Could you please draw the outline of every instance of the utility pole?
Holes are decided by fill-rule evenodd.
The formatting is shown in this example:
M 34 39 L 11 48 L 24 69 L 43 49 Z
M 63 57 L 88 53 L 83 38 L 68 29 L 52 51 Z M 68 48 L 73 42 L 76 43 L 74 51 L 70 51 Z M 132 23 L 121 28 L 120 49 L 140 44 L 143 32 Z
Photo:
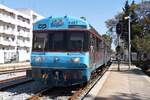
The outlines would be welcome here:
M 131 65 L 131 20 L 130 16 L 126 16 L 128 17 L 125 17 L 125 19 L 128 19 L 128 60 L 129 68 L 127 69 L 130 69 Z
M 131 66 L 131 25 L 130 27 L 131 23 L 130 25 L 131 21 L 130 16 L 128 18 L 129 23 L 128 21 L 128 23 L 129 29 L 128 27 L 129 37 L 128 35 L 129 41 L 129 53 L 128 51 L 129 55 L 129 70 Z
M 118 71 L 120 71 L 120 63 L 121 59 L 120 54 L 120 34 L 118 34 L 118 52 L 117 56 L 118 60 Z

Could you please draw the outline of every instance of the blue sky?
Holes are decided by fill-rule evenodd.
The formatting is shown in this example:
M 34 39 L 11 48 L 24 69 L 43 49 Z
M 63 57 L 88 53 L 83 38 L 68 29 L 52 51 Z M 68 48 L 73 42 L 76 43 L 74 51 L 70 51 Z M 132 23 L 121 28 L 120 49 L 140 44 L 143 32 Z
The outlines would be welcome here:
M 111 18 L 119 12 L 121 12 L 126 0 L 0 0 L 0 3 L 5 5 L 11 8 L 30 8 L 32 9 L 43 16 L 47 17 L 51 16 L 55 16 L 59 15 L 62 16 L 67 15 L 74 16 L 78 17 L 85 16 L 88 22 L 91 23 L 100 34 L 105 34 L 107 30 L 105 26 L 105 22 L 106 20 Z M 135 0 L 136 4 L 137 3 L 141 2 L 141 0 Z M 133 0 L 129 0 L 129 3 L 133 2 L 131 1 Z

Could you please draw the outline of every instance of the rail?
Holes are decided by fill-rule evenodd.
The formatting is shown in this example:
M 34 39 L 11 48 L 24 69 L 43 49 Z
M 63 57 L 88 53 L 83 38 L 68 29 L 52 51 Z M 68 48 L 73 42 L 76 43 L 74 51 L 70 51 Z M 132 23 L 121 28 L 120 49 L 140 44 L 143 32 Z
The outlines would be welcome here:
M 32 81 L 34 81 L 30 78 L 26 78 L 26 76 L 18 76 L 20 77 L 9 78 L 11 79 L 1 80 L 0 83 L 0 91 L 4 91 L 5 90 L 16 86 L 22 84 Z

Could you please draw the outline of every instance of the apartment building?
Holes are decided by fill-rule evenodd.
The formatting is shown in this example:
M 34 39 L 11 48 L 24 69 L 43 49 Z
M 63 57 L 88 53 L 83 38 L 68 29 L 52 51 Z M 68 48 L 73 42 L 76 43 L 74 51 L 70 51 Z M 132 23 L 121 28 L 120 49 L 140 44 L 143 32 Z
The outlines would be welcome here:
M 32 44 L 32 26 L 34 22 L 38 20 L 43 18 L 44 17 L 36 13 L 30 9 L 12 9 L 0 4 L 0 55 L 1 55 L 0 59 L 0 63 L 6 63 L 16 61 L 25 61 L 30 60 L 30 56 Z

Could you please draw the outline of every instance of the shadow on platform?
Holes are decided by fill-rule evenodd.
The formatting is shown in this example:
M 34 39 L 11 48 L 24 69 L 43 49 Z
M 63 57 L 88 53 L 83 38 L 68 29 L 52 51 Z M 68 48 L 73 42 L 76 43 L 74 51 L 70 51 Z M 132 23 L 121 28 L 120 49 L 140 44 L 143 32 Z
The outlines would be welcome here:
M 142 99 L 139 99 L 140 98 L 140 95 L 137 94 L 128 94 L 128 93 L 116 93 L 117 95 L 112 95 L 110 97 L 92 97 L 93 96 L 87 95 L 87 97 L 88 99 L 87 100 L 93 99 L 92 100 L 143 100 L 144 99 L 145 100 L 145 99 L 148 100 L 149 98 L 146 98 L 146 97 Z M 85 100 L 86 100 L 86 99 Z
M 108 69 L 108 71 L 117 72 L 120 72 L 126 74 L 132 74 L 141 75 L 145 75 L 145 73 L 139 68 L 133 65 L 135 67 L 132 67 L 129 69 L 128 65 L 124 64 L 120 64 L 120 70 L 118 71 L 118 65 L 116 64 L 114 65 L 117 67 Z M 123 67 L 124 66 L 126 67 Z

